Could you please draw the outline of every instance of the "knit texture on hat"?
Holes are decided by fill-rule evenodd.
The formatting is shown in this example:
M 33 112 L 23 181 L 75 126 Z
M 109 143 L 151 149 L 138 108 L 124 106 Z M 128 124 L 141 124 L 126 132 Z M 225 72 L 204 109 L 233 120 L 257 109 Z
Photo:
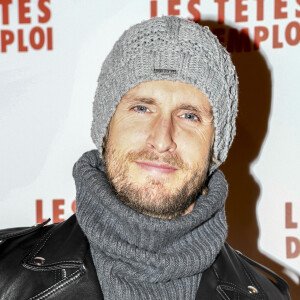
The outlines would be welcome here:
M 219 161 L 210 165 L 211 174 L 226 158 L 236 132 L 235 120 L 237 113 L 237 88 L 238 84 L 237 75 L 229 54 L 207 27 L 203 27 L 191 21 L 173 16 L 165 16 L 151 19 L 133 26 L 123 33 L 103 63 L 99 78 L 93 106 L 93 119 L 91 131 L 92 138 L 98 150 L 102 154 L 102 142 L 111 118 L 122 97 L 132 88 L 143 82 L 166 79 L 188 83 L 200 89 L 207 97 L 210 102 L 213 111 L 215 131 L 214 152 L 215 158 Z
M 114 300 L 194 300 L 199 286 L 202 272 L 211 266 L 224 243 L 227 233 L 227 227 L 224 207 L 228 189 L 226 181 L 222 172 L 218 170 L 211 175 L 208 184 L 209 191 L 207 195 L 202 195 L 196 200 L 194 208 L 189 214 L 169 220 L 154 218 L 140 214 L 122 203 L 114 193 L 107 179 L 103 162 L 100 158 L 97 149 L 84 154 L 74 166 L 73 173 L 76 185 L 76 193 L 77 219 L 90 244 L 92 257 L 103 294 L 105 299 Z

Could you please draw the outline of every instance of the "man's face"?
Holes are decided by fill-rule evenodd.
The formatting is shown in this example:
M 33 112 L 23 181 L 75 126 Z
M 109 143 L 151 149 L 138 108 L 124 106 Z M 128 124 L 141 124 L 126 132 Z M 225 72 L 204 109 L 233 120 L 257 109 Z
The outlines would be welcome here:
M 198 89 L 189 84 L 176 81 L 160 80 L 142 83 L 128 91 L 121 100 L 110 123 L 109 134 L 104 157 L 106 164 L 108 178 L 122 201 L 133 209 L 144 214 L 160 218 L 171 218 L 188 213 L 193 209 L 194 202 L 202 187 L 206 178 L 211 156 L 211 152 L 214 136 L 213 116 L 210 104 L 206 96 Z

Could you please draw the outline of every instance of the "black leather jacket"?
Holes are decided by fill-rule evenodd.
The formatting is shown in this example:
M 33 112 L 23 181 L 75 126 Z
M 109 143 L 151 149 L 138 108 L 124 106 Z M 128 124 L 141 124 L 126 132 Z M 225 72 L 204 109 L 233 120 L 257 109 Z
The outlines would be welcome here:
M 69 299 L 76 300 L 103 299 L 95 268 L 93 264 L 88 242 L 77 222 L 75 214 L 63 223 L 45 226 L 46 223 L 31 227 L 0 230 L 0 300 L 18 300 L 29 299 L 33 300 L 44 299 Z M 287 284 L 282 279 L 272 272 L 249 259 L 225 244 L 212 266 L 203 273 L 196 299 L 207 300 L 213 299 L 224 300 L 234 299 L 239 300 L 262 299 L 277 300 L 290 299 Z M 272 282 L 259 271 L 255 267 L 264 271 L 273 277 Z

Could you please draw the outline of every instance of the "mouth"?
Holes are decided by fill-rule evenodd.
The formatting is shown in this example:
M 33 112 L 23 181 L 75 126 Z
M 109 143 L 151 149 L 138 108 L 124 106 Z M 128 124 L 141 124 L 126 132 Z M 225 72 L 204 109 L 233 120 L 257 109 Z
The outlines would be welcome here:
M 136 165 L 137 164 L 142 168 L 152 173 L 157 174 L 168 174 L 173 173 L 178 170 L 178 169 L 172 166 L 165 164 L 160 164 L 151 162 L 142 162 L 136 161 Z

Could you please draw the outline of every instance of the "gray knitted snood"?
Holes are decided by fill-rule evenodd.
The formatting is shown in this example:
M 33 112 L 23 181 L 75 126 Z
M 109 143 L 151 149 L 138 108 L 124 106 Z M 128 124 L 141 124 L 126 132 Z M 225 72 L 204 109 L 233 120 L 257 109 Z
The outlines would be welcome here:
M 106 176 L 103 163 L 100 158 L 97 149 L 84 153 L 74 166 L 73 173 L 76 185 L 77 193 L 76 201 L 77 205 L 77 219 L 89 242 L 93 259 L 103 294 L 105 299 L 121 299 L 130 300 L 155 299 L 190 300 L 195 299 L 202 273 L 206 269 L 212 264 L 224 243 L 227 233 L 227 227 L 224 208 L 225 201 L 227 194 L 227 183 L 221 171 L 215 171 L 210 178 L 208 185 L 209 191 L 208 195 L 202 195 L 197 199 L 193 211 L 186 215 L 169 220 L 153 218 L 136 212 L 123 204 L 117 197 L 111 188 Z

